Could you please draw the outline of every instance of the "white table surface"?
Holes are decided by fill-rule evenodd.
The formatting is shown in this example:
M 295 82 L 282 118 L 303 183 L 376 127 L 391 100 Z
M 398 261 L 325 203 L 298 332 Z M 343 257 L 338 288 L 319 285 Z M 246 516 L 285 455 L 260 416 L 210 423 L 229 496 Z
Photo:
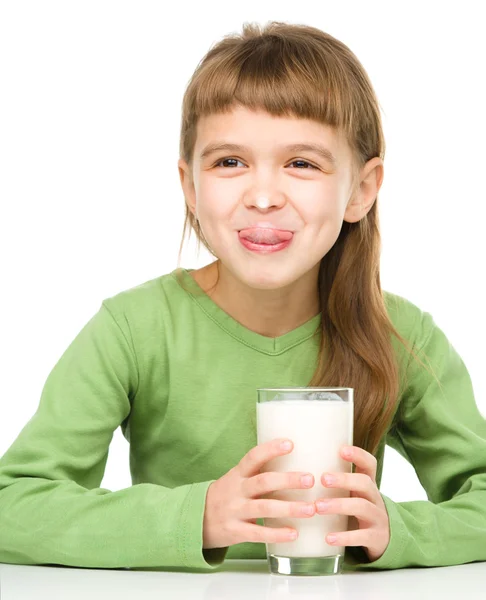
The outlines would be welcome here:
M 451 599 L 486 600 L 486 561 L 447 567 L 412 568 L 371 572 L 363 571 L 349 571 L 333 576 L 289 576 L 269 574 L 266 560 L 226 560 L 218 570 L 211 572 L 182 572 L 174 570 L 117 570 L 43 566 L 28 566 L 0 563 L 0 600 L 104 600 L 112 598 L 118 600 L 175 600 L 180 599 L 189 600 L 339 600 L 347 599 L 374 600 L 420 600 Z

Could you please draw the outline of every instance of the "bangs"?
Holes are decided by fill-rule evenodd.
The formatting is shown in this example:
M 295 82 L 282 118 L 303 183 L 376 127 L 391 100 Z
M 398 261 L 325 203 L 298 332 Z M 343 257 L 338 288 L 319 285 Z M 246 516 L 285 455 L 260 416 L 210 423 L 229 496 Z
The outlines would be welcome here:
M 353 115 L 353 95 L 349 77 L 339 76 L 339 63 L 335 61 L 325 61 L 315 49 L 302 44 L 293 44 L 288 40 L 276 37 L 257 40 L 248 40 L 233 52 L 219 59 L 216 52 L 212 57 L 210 52 L 205 66 L 199 73 L 193 94 L 188 95 L 194 100 L 188 111 L 197 119 L 208 115 L 227 112 L 237 104 L 252 110 L 261 109 L 274 116 L 282 116 L 306 118 L 334 127 L 344 132 L 347 138 L 352 133 Z

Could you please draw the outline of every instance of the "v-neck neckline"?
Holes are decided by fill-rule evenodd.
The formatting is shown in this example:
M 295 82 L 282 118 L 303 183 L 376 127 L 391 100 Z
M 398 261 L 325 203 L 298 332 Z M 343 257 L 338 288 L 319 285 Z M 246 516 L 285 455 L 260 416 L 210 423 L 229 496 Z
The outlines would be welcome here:
M 262 335 L 247 328 L 227 313 L 207 294 L 190 274 L 194 269 L 187 269 L 180 267 L 171 273 L 179 284 L 177 277 L 177 271 L 181 272 L 184 289 L 207 315 L 225 331 L 246 345 L 267 354 L 280 354 L 313 336 L 319 328 L 321 323 L 321 313 L 319 313 L 303 324 L 284 334 L 276 337 L 270 337 Z

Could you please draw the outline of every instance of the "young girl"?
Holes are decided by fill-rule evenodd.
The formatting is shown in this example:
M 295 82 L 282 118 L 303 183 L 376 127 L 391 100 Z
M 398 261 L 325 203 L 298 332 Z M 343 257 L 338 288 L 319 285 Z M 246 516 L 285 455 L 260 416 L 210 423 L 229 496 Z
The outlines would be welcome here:
M 350 530 L 333 532 L 326 543 L 346 547 L 345 564 L 352 568 L 392 569 L 410 566 L 440 566 L 486 560 L 486 422 L 477 409 L 467 368 L 431 315 L 401 297 L 380 289 L 380 240 L 377 198 L 383 178 L 384 141 L 378 102 L 365 70 L 346 45 L 314 27 L 272 22 L 263 28 L 245 23 L 242 34 L 227 36 L 207 53 L 188 84 L 183 101 L 179 171 L 186 204 L 183 244 L 188 225 L 217 260 L 199 270 L 179 268 L 104 300 L 52 369 L 43 389 L 38 409 L 0 461 L 0 562 L 69 565 L 85 567 L 177 567 L 214 569 L 226 558 L 266 558 L 265 543 L 292 540 L 292 529 L 264 527 L 263 517 L 311 517 L 317 513 L 350 515 Z M 259 473 L 270 459 L 289 450 L 277 441 L 256 445 L 255 408 L 257 387 L 338 386 L 355 388 L 354 445 L 341 455 L 356 466 L 353 473 L 325 473 L 310 482 L 349 491 L 351 497 L 333 499 L 326 507 L 317 502 L 306 508 L 303 502 L 286 502 L 264 497 L 277 490 L 305 488 L 304 473 Z M 379 491 L 385 443 L 390 445 L 412 464 L 430 500 L 395 503 Z M 114 492 L 100 487 L 113 433 L 119 425 L 130 444 L 131 487 Z

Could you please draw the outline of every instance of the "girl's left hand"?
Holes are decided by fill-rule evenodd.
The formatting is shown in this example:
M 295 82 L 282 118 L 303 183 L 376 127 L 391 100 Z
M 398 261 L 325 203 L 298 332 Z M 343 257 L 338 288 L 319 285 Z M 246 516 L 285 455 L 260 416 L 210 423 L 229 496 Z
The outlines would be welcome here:
M 349 515 L 351 521 L 355 516 L 358 525 L 352 530 L 329 534 L 326 538 L 327 543 L 338 546 L 363 546 L 370 561 L 375 561 L 383 555 L 390 541 L 390 528 L 388 514 L 382 497 L 376 484 L 377 459 L 371 454 L 357 446 L 342 447 L 340 454 L 344 459 L 354 463 L 356 467 L 356 473 L 325 473 L 320 477 L 323 486 L 350 490 L 351 498 L 342 498 L 322 499 L 328 502 L 328 507 L 321 509 L 319 505 L 320 500 L 316 501 L 317 514 L 336 514 Z M 334 477 L 334 482 L 326 480 L 328 476 Z M 346 450 L 350 450 L 350 454 L 346 454 Z

